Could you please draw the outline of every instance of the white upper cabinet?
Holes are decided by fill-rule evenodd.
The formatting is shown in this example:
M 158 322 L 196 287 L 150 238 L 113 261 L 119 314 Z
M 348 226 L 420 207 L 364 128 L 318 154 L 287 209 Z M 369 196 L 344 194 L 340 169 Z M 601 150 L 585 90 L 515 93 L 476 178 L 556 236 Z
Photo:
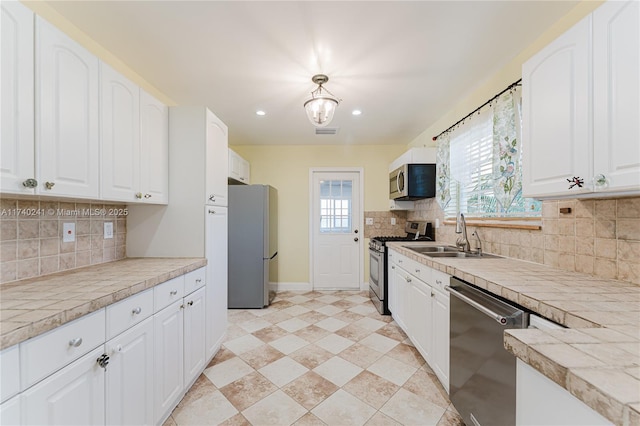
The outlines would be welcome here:
M 159 204 L 168 204 L 168 107 L 140 88 L 140 114 L 141 118 L 140 139 L 141 144 L 140 171 L 140 189 L 137 193 L 141 196 L 140 200 L 148 203 Z
M 528 197 L 559 195 L 569 193 L 577 195 L 588 190 L 577 186 L 570 190 L 567 180 L 577 176 L 586 180 L 592 175 L 592 134 L 589 124 L 589 104 L 590 82 L 591 18 L 587 17 L 544 48 L 523 65 L 523 133 L 523 194 Z
M 206 196 L 207 198 L 206 203 L 211 205 L 228 206 L 228 190 L 227 186 L 228 168 L 228 131 L 227 126 L 210 111 L 206 110 Z
M 36 156 L 36 166 L 39 184 L 37 192 L 50 195 L 97 199 L 99 195 L 99 62 L 95 56 L 49 23 L 36 16 Z
M 538 198 L 589 197 L 639 194 L 640 190 L 640 126 L 638 119 L 640 112 L 640 4 L 636 1 L 608 1 L 536 54 L 523 65 L 523 196 Z M 574 178 L 582 182 L 575 186 Z
M 104 62 L 100 62 L 101 147 L 101 196 L 105 199 L 119 201 L 130 202 L 134 200 L 134 194 L 140 185 L 140 94 L 139 87 L 127 79 Z
M 594 165 L 595 191 L 640 191 L 640 3 L 636 1 L 609 1 L 593 12 L 593 53 L 594 57 L 593 72 L 594 88 L 593 97 L 594 119 Z
M 36 181 L 24 182 L 30 179 L 35 179 L 34 144 L 34 56 L 34 13 L 17 1 L 4 1 L 0 3 L 1 28 L 1 69 L 0 73 L 1 85 L 1 123 L 0 190 L 4 193 L 34 194 Z
M 419 147 L 421 148 L 412 148 L 407 151 L 393 161 L 389 166 L 389 172 L 390 172 L 405 164 L 418 163 L 428 163 L 426 164 L 436 163 L 436 148 Z
M 231 149 L 229 149 L 229 160 L 228 158 L 229 166 L 229 178 L 242 183 L 246 184 L 250 184 L 250 163 L 234 151 Z

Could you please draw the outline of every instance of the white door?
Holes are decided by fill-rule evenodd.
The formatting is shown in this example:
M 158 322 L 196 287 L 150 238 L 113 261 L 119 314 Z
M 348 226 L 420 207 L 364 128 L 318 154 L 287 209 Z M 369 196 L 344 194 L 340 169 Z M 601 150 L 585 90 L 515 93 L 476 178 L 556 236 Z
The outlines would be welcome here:
M 154 423 L 158 425 L 177 400 L 181 397 L 184 385 L 183 362 L 183 300 L 181 299 L 158 313 L 154 315 L 154 367 L 155 373 L 154 377 L 155 383 Z
M 99 59 L 44 19 L 36 16 L 36 146 L 39 193 L 60 196 L 70 196 L 97 199 L 99 194 Z
M 619 191 L 638 190 L 640 183 L 640 122 L 638 118 L 640 112 L 640 5 L 637 1 L 617 2 L 606 2 L 593 13 L 594 73 L 593 79 L 594 83 L 594 172 L 596 180 L 599 174 L 604 175 L 605 185 L 596 185 L 594 190 Z
M 153 366 L 154 349 L 153 342 L 153 318 L 149 318 L 106 343 L 106 353 L 111 357 L 106 374 L 106 425 L 150 425 L 154 423 L 153 412 L 154 373 Z
M 140 112 L 139 87 L 108 65 L 100 62 L 100 94 L 101 108 L 100 112 L 101 148 L 101 198 L 106 200 L 130 202 L 134 201 L 134 194 L 139 191 L 140 183 Z
M 18 1 L 3 1 L 0 5 L 1 27 L 1 69 L 0 73 L 1 87 L 1 155 L 0 180 L 2 192 L 33 194 L 35 181 L 28 187 L 23 184 L 28 179 L 35 179 L 34 144 L 34 73 L 33 40 L 34 13 Z
M 141 172 L 141 183 L 140 190 L 143 201 L 156 204 L 168 204 L 168 107 L 140 88 L 140 116 Z
M 205 206 L 205 254 L 207 258 L 206 293 L 206 324 L 205 328 L 206 336 L 206 359 L 210 360 L 218 351 L 226 334 L 227 323 L 228 287 L 228 214 L 227 207 Z
M 24 425 L 100 425 L 105 423 L 105 371 L 97 364 L 96 360 L 103 352 L 103 345 L 25 391 L 22 395 L 22 410 Z
M 361 221 L 361 204 L 360 171 L 331 172 L 327 171 L 312 171 L 312 201 L 311 214 L 312 220 L 311 245 L 312 285 L 315 290 L 339 289 L 356 290 L 360 288 L 361 278 L 362 246 Z
M 205 317 L 206 313 L 205 306 L 205 288 L 200 288 L 184 298 L 184 384 L 185 388 L 189 387 L 196 379 L 205 366 L 205 348 L 206 344 L 205 333 L 206 321 Z

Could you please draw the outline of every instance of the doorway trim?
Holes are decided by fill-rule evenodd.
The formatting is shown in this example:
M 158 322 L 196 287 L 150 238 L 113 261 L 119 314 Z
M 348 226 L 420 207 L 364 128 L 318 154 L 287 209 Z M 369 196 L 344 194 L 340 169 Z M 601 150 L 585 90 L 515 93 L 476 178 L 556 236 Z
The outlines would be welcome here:
M 359 208 L 359 214 L 357 220 L 359 232 L 358 248 L 359 252 L 358 269 L 358 279 L 360 291 L 364 291 L 368 289 L 368 283 L 363 283 L 364 271 L 364 177 L 364 167 L 313 167 L 309 169 L 309 215 L 308 219 L 309 245 L 309 282 L 313 291 L 314 287 L 314 250 L 315 244 L 313 224 L 313 181 L 314 173 L 322 172 L 327 173 L 353 172 L 359 175 L 359 198 L 358 202 Z

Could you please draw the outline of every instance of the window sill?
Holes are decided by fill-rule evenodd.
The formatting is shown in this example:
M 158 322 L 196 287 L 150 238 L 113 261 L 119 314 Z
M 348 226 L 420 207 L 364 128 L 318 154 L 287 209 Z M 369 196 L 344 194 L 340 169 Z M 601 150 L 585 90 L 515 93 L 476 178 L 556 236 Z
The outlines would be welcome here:
M 466 223 L 469 226 L 493 228 L 513 229 L 536 230 L 542 230 L 542 218 L 471 218 L 465 217 Z M 445 219 L 443 223 L 446 225 L 456 225 L 456 219 L 450 217 Z

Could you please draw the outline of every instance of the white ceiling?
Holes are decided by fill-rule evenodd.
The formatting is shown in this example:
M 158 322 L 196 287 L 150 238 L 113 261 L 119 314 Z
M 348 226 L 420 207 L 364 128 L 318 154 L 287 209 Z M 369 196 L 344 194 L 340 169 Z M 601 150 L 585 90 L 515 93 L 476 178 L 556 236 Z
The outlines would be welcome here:
M 206 105 L 228 125 L 231 145 L 254 144 L 407 144 L 518 54 L 579 1 L 449 1 L 70 1 L 50 1 L 51 6 L 173 100 L 182 105 Z M 339 133 L 334 136 L 317 136 L 302 107 L 303 101 L 315 87 L 310 78 L 321 71 L 331 78 L 325 87 L 343 100 L 330 127 L 339 127 Z M 363 111 L 361 116 L 352 116 L 351 111 L 357 108 Z M 260 118 L 255 113 L 260 108 L 268 114 Z

